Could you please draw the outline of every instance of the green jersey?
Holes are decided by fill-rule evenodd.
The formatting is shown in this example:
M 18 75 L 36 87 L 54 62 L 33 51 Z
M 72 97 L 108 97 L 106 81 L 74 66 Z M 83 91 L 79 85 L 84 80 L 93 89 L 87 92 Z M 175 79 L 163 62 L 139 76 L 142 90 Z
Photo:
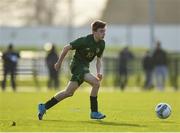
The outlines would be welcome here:
M 105 41 L 103 40 L 98 41 L 100 42 L 95 42 L 94 38 L 92 34 L 90 34 L 85 37 L 77 38 L 79 39 L 75 40 L 69 44 L 71 45 L 73 50 L 76 50 L 70 66 L 71 72 L 72 74 L 71 81 L 77 81 L 80 86 L 83 83 L 84 79 L 84 77 L 85 73 L 89 73 L 89 63 L 96 57 L 94 56 L 100 57 L 102 56 L 105 46 Z
M 91 35 L 87 35 L 86 37 L 82 37 L 77 39 L 70 43 L 70 45 L 73 47 L 71 48 L 76 50 L 75 53 L 74 58 L 73 56 L 73 61 L 77 61 L 86 65 L 90 65 L 88 64 L 93 60 L 95 56 L 100 57 L 102 56 L 105 46 L 105 41 L 103 40 L 98 41 L 100 42 L 96 42 L 94 39 L 93 34 L 89 34 Z

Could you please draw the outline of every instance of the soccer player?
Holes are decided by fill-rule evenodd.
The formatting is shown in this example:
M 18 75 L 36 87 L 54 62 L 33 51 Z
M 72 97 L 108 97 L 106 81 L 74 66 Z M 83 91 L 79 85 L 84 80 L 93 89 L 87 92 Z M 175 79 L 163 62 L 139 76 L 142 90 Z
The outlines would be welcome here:
M 38 109 L 39 113 L 38 116 L 39 120 L 42 120 L 44 115 L 46 111 L 58 103 L 66 98 L 73 96 L 73 95 L 76 90 L 84 81 L 88 83 L 92 86 L 92 88 L 90 96 L 90 105 L 91 111 L 90 115 L 91 119 L 102 119 L 106 117 L 106 116 L 98 111 L 98 104 L 97 97 L 100 85 L 100 82 L 102 78 L 101 67 L 102 57 L 105 46 L 105 41 L 103 40 L 105 35 L 106 27 L 106 23 L 102 21 L 98 20 L 94 21 L 91 25 L 92 30 L 92 34 L 87 35 L 87 36 L 79 38 L 71 42 L 63 48 L 58 60 L 55 64 L 55 68 L 56 70 L 60 69 L 61 66 L 64 58 L 70 49 L 71 50 L 75 50 L 75 53 L 73 58 L 71 62 L 70 68 L 71 70 L 72 76 L 65 90 L 61 91 L 54 95 L 50 100 L 45 103 L 41 103 L 38 105 Z M 96 66 L 97 74 L 96 76 L 92 75 L 89 70 L 89 66 L 90 62 L 97 56 Z

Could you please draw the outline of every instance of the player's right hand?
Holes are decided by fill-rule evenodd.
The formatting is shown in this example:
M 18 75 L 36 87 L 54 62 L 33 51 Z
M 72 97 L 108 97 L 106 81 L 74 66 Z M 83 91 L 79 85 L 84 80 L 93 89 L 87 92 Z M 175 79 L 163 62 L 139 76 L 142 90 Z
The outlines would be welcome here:
M 57 72 L 60 68 L 60 64 L 59 63 L 56 63 L 55 62 L 54 67 Z
M 97 76 L 98 80 L 101 81 L 102 79 L 102 74 L 98 73 Z

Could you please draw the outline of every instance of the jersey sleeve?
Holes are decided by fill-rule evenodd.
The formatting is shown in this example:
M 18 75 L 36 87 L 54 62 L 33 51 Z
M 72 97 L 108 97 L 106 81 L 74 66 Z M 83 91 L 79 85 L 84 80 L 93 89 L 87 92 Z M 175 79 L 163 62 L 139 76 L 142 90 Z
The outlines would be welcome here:
M 71 47 L 72 45 L 72 50 L 77 49 L 79 49 L 83 46 L 84 42 L 84 38 L 82 37 L 83 38 L 79 38 L 71 42 L 70 43 Z
M 103 54 L 105 47 L 105 42 L 103 42 L 101 48 L 100 46 L 100 50 L 97 54 L 97 57 L 101 57 Z

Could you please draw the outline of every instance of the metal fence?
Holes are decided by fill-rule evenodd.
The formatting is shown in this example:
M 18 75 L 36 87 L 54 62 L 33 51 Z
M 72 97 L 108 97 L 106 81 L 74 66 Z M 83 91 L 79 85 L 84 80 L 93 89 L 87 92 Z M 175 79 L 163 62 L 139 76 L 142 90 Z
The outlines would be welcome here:
M 175 53 L 173 54 L 169 54 L 168 57 L 168 77 L 169 85 L 173 87 L 173 88 L 177 90 L 180 86 L 180 57 L 179 53 Z M 129 75 L 130 76 L 134 76 L 136 81 L 136 85 L 141 87 L 144 80 L 142 64 L 142 57 L 137 57 L 134 59 L 129 63 L 128 63 L 127 67 Z M 105 75 L 114 75 L 114 80 L 113 84 L 114 86 L 118 86 L 119 84 L 119 79 L 120 75 L 119 74 L 119 70 L 118 66 L 119 62 L 118 58 L 106 57 L 104 59 L 104 71 Z
M 47 67 L 45 61 L 45 57 L 38 57 L 34 58 L 20 58 L 19 62 L 18 63 L 17 74 L 20 76 L 25 76 L 27 75 L 32 76 L 32 80 L 37 84 L 37 77 L 46 76 L 48 75 L 47 71 Z M 109 86 L 119 86 L 119 81 L 118 62 L 118 58 L 114 57 L 104 57 L 103 60 L 104 79 L 105 80 L 104 82 L 108 81 L 110 76 L 112 77 L 112 81 Z M 168 78 L 171 86 L 177 89 L 180 87 L 180 56 L 175 54 L 171 54 L 169 55 L 168 72 L 169 70 Z M 142 65 L 142 57 L 137 57 L 131 61 L 128 65 L 128 69 L 129 75 L 134 77 L 135 82 L 134 86 L 142 86 L 142 84 L 144 80 Z M 64 61 L 64 64 L 61 70 L 61 77 L 59 78 L 62 78 L 62 76 L 66 75 L 70 76 L 70 72 L 68 68 L 69 68 L 70 58 L 66 58 Z M 3 63 L 1 57 L 0 59 L 0 77 L 2 78 L 3 73 L 3 69 L 2 65 Z M 95 62 L 93 62 L 91 68 L 95 69 L 94 68 Z M 95 73 L 95 70 L 91 70 L 94 71 Z

